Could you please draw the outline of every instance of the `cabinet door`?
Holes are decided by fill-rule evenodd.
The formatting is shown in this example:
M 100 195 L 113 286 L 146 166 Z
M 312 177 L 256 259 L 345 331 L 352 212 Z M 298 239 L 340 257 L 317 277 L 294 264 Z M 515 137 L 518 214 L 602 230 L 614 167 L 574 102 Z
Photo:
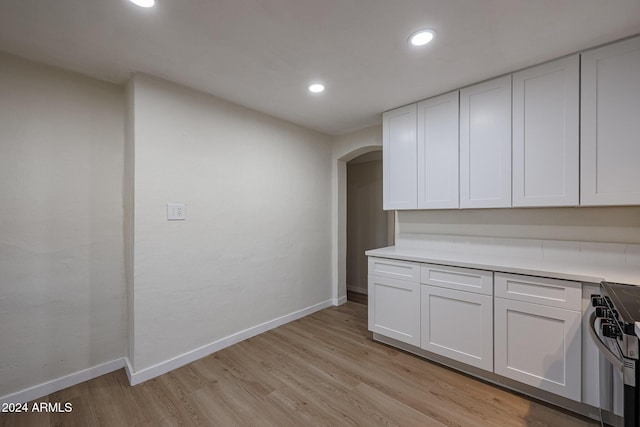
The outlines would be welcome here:
M 369 275 L 368 284 L 368 318 L 369 330 L 376 333 L 416 346 L 420 346 L 420 287 L 418 283 L 384 277 Z
M 459 176 L 459 133 L 459 91 L 450 93 L 420 102 L 417 106 L 417 139 L 418 167 L 418 209 L 429 209 L 458 208 L 459 204 L 458 180 Z
M 425 285 L 421 285 L 421 348 L 466 364 L 493 372 L 493 300 L 491 296 Z
M 460 90 L 460 208 L 511 207 L 511 76 L 506 76 Z
M 416 209 L 417 205 L 417 150 L 416 127 L 416 104 L 383 113 L 383 209 L 388 210 Z
M 494 306 L 495 316 L 495 373 L 512 379 L 577 401 L 581 401 L 581 312 L 498 298 L 495 298 Z
M 579 55 L 574 55 L 513 74 L 513 206 L 577 206 L 579 202 Z
M 640 65 L 640 37 L 582 53 L 581 108 L 581 205 L 640 205 L 640 168 L 638 162 L 640 158 Z

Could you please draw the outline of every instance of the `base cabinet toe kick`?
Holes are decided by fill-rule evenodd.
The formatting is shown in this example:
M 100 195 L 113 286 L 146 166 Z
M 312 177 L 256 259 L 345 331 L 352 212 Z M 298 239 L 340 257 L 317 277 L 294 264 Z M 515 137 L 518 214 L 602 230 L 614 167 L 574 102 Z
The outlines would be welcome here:
M 424 263 L 369 256 L 368 290 L 369 294 L 368 325 L 374 339 L 494 383 L 523 393 L 595 419 L 600 419 L 597 371 L 599 367 L 598 350 L 590 340 L 586 321 L 591 313 L 588 301 L 595 285 L 568 280 L 513 274 L 496 271 Z M 620 421 L 614 417 L 605 421 L 615 425 Z

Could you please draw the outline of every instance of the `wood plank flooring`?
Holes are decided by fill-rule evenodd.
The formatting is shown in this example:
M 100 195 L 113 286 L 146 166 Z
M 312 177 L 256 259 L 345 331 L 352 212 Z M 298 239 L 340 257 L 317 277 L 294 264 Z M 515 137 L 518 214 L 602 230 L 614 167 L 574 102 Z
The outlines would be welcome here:
M 368 295 L 366 294 L 361 293 L 347 290 L 347 301 L 348 301 L 360 304 L 368 305 Z
M 72 402 L 72 413 L 0 414 L 0 426 L 279 426 L 402 426 L 596 426 L 600 424 L 493 386 L 373 341 L 367 329 L 367 309 L 365 305 L 349 302 L 339 307 L 332 307 L 242 342 L 176 370 L 134 387 L 129 386 L 123 369 L 53 394 L 39 400 L 43 402 Z

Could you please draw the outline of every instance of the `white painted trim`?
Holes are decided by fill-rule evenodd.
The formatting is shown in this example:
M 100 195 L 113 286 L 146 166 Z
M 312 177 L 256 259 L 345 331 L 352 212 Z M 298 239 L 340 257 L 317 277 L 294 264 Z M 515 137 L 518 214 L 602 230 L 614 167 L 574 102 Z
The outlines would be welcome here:
M 26 389 L 0 398 L 0 404 L 7 403 L 25 403 L 45 396 L 114 371 L 124 368 L 131 385 L 135 385 L 185 365 L 234 344 L 308 315 L 336 304 L 331 299 L 249 328 L 151 367 L 135 373 L 128 357 L 124 357 L 73 373 Z M 340 304 L 346 302 L 346 296 L 339 300 L 345 299 Z
M 124 358 L 120 358 L 115 360 L 82 370 L 41 384 L 30 387 L 21 391 L 10 394 L 0 398 L 0 404 L 9 403 L 24 403 L 37 399 L 78 384 L 98 377 L 125 367 L 126 363 Z
M 346 303 L 347 301 L 347 297 L 345 296 L 347 295 L 343 296 L 333 300 L 333 305 L 335 306 L 339 306 Z
M 347 285 L 347 291 L 350 291 L 359 293 L 363 294 L 368 295 L 368 288 L 364 287 L 352 286 Z
M 382 150 L 382 125 L 376 125 L 352 133 L 334 137 L 332 141 L 332 298 L 336 306 L 346 302 L 337 296 L 346 289 L 346 217 L 347 213 L 346 202 L 346 162 L 371 151 Z
M 128 357 L 125 357 L 125 371 L 127 375 L 128 379 L 130 385 L 133 385 L 132 381 L 132 373 L 134 372 L 133 367 Z
M 133 373 L 131 365 L 127 362 L 127 373 L 131 386 L 136 385 L 153 378 L 171 371 L 223 349 L 239 342 L 255 336 L 328 307 L 332 306 L 332 300 L 328 300 L 252 327 L 236 333 L 165 361 L 155 365 Z

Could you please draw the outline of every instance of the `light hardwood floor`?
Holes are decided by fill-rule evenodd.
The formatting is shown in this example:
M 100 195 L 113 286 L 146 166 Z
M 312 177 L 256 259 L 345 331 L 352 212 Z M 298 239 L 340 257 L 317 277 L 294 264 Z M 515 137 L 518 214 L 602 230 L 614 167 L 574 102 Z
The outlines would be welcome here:
M 40 401 L 73 403 L 73 412 L 66 414 L 0 414 L 0 426 L 270 426 L 465 426 L 595 426 L 599 424 L 523 397 L 373 341 L 367 329 L 367 306 L 347 302 L 343 306 L 329 308 L 240 343 L 176 370 L 134 387 L 129 386 L 123 369 L 53 394 Z
M 360 304 L 368 305 L 368 296 L 367 294 L 359 293 L 360 292 L 347 291 L 347 299 L 348 301 Z

